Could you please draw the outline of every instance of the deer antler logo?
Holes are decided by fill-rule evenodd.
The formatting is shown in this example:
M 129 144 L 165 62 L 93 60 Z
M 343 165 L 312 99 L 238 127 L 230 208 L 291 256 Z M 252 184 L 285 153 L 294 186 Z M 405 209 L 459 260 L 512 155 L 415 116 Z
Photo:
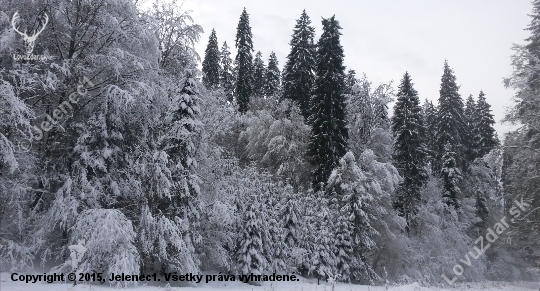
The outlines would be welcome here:
M 40 23 L 42 23 L 41 27 L 35 31 L 34 31 L 32 35 L 28 35 L 26 29 L 22 33 L 17 27 L 17 23 L 20 18 L 18 11 L 13 15 L 11 23 L 13 28 L 16 32 L 22 36 L 25 49 L 27 55 L 31 55 L 33 51 L 35 44 L 35 42 L 40 33 L 44 30 L 49 20 L 49 18 L 47 14 L 45 12 L 41 19 Z

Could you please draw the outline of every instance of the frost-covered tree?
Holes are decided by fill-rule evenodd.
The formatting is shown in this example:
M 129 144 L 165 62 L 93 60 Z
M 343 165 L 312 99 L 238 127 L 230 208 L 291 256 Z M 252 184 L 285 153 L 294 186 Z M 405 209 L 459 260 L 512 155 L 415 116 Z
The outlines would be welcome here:
M 265 96 L 276 96 L 280 94 L 281 88 L 281 73 L 278 64 L 279 64 L 276 56 L 274 52 L 271 52 L 270 56 L 268 60 L 268 64 L 265 77 L 264 92 Z
M 262 97 L 264 94 L 264 89 L 266 72 L 266 68 L 264 62 L 262 58 L 262 52 L 258 51 L 253 62 L 253 76 L 252 85 L 253 95 L 256 96 Z
M 337 197 L 341 208 L 339 213 L 342 223 L 349 223 L 349 232 L 341 232 L 341 235 L 351 235 L 351 238 L 340 238 L 341 241 L 352 241 L 353 255 L 349 269 L 352 276 L 355 280 L 365 282 L 373 282 L 380 280 L 380 276 L 374 271 L 369 259 L 369 253 L 376 248 L 375 238 L 382 234 L 373 227 L 379 219 L 382 226 L 387 227 L 385 217 L 391 209 L 391 205 L 383 203 L 389 199 L 401 180 L 397 171 L 391 164 L 376 162 L 375 156 L 371 150 L 366 150 L 359 158 L 358 165 L 353 154 L 349 151 L 340 161 L 339 166 L 334 169 L 329 179 L 327 189 Z
M 393 157 L 395 165 L 403 179 L 396 196 L 395 206 L 399 213 L 405 217 L 408 225 L 407 230 L 415 227 L 415 217 L 417 214 L 420 201 L 420 191 L 424 184 L 427 178 L 426 165 L 426 154 L 424 140 L 424 122 L 420 102 L 417 91 L 413 88 L 413 84 L 410 75 L 406 72 L 401 82 L 397 96 L 397 102 L 394 108 L 394 114 L 392 118 L 392 127 L 394 138 L 394 152 Z
M 388 104 L 393 100 L 394 94 L 391 84 L 383 84 L 372 89 L 372 85 L 365 75 L 361 79 L 357 79 L 352 87 L 352 93 L 347 95 L 347 103 L 346 107 L 347 113 L 347 122 L 349 130 L 349 145 L 353 153 L 358 156 L 363 153 L 366 149 L 371 149 L 377 156 L 380 161 L 389 162 L 391 161 L 393 150 L 393 138 L 391 128 L 391 123 L 388 117 Z
M 245 197 L 243 199 L 249 199 L 250 203 L 246 204 L 246 209 L 243 213 L 241 224 L 241 232 L 239 237 L 237 255 L 236 253 L 237 261 L 237 269 L 239 274 L 248 275 L 252 273 L 255 275 L 261 275 L 267 266 L 268 263 L 264 255 L 263 236 L 264 227 L 262 219 L 260 215 L 261 204 L 258 200 L 258 195 L 253 195 Z
M 540 1 L 536 0 L 533 3 L 532 19 L 527 29 L 530 33 L 525 45 L 517 45 L 513 47 L 514 53 L 512 60 L 513 71 L 511 76 L 505 79 L 505 86 L 516 91 L 514 98 L 515 104 L 507 114 L 506 120 L 519 125 L 518 129 L 507 135 L 504 145 L 503 183 L 505 192 L 505 210 L 510 210 L 515 199 L 526 201 L 530 210 L 540 207 L 540 185 L 538 177 L 538 171 L 540 163 L 539 149 L 540 133 L 538 129 L 540 125 L 540 84 L 539 80 L 540 72 L 540 55 L 539 51 L 540 31 Z M 535 211 L 519 223 L 518 228 L 513 237 L 516 241 L 516 246 L 522 258 L 536 266 L 540 266 L 540 249 L 536 238 L 540 236 L 540 211 Z
M 428 158 L 433 170 L 434 163 L 434 159 L 436 158 L 436 142 L 435 144 L 437 128 L 436 123 L 437 109 L 430 100 L 426 99 L 423 105 L 423 115 L 425 127 L 425 143 L 428 153 Z
M 253 92 L 252 83 L 253 85 L 253 58 L 252 54 L 253 50 L 253 46 L 251 28 L 249 22 L 249 16 L 245 8 L 243 9 L 237 28 L 235 44 L 238 51 L 235 60 L 237 63 L 236 67 L 238 71 L 237 73 L 236 80 L 235 91 L 236 101 L 239 107 L 239 113 L 245 113 L 248 109 L 248 105 Z
M 328 19 L 323 19 L 323 33 L 318 43 L 317 75 L 311 100 L 311 113 L 309 120 L 311 127 L 311 134 L 308 152 L 312 163 L 315 168 L 313 172 L 313 186 L 316 190 L 320 189 L 320 184 L 326 184 L 333 168 L 337 166 L 340 158 L 346 153 L 348 138 L 348 132 L 345 108 L 345 67 L 343 63 L 344 54 L 340 41 L 340 25 L 334 16 Z
M 472 94 L 470 94 L 466 101 L 464 113 L 464 117 L 466 128 L 464 141 L 465 159 L 467 165 L 473 162 L 477 156 L 475 154 L 474 137 L 476 134 L 476 125 L 475 123 L 477 111 L 476 104 Z
M 460 169 L 456 161 L 456 154 L 453 150 L 453 148 L 450 143 L 447 143 L 444 149 L 445 151 L 442 157 L 442 161 L 441 175 L 443 182 L 443 189 L 442 196 L 444 201 L 448 206 L 452 206 L 459 209 L 460 204 L 458 199 L 461 194 L 461 190 L 459 187 L 462 177 Z
M 203 83 L 207 88 L 216 88 L 220 83 L 220 71 L 222 70 L 220 66 L 220 53 L 216 33 L 214 29 L 212 29 L 208 44 L 206 49 L 204 59 L 202 63 Z
M 440 170 L 444 161 L 443 156 L 446 152 L 445 148 L 447 143 L 451 146 L 453 151 L 456 153 L 455 160 L 456 163 L 461 169 L 464 165 L 463 161 L 464 147 L 464 139 L 466 131 L 466 126 L 464 118 L 464 107 L 463 102 L 458 92 L 459 87 L 456 82 L 456 78 L 453 71 L 449 66 L 447 61 L 444 62 L 444 72 L 441 81 L 441 85 L 437 117 L 435 122 L 437 126 L 436 142 L 436 147 L 437 153 L 435 161 L 435 169 Z
M 220 85 L 226 93 L 228 101 L 232 103 L 233 99 L 233 93 L 234 89 L 235 79 L 234 67 L 233 62 L 230 56 L 231 54 L 228 47 L 227 42 L 224 42 L 221 50 L 220 57 L 220 65 L 221 69 L 220 74 Z
M 311 24 L 311 20 L 304 9 L 295 26 L 293 32 L 292 38 L 290 42 L 291 50 L 287 57 L 287 61 L 283 70 L 283 98 L 287 98 L 297 102 L 306 121 L 310 115 L 310 103 L 311 91 L 315 81 L 315 73 L 317 64 L 316 57 L 316 46 L 314 43 L 315 28 Z
M 330 278 L 334 278 L 336 274 L 336 252 L 334 238 L 334 232 L 335 228 L 333 224 L 333 218 L 326 198 L 322 197 L 325 194 L 321 192 L 316 200 L 317 212 L 315 219 L 316 224 L 313 244 L 313 248 L 311 254 L 310 271 L 318 280 L 327 280 Z
M 475 158 L 482 157 L 487 154 L 498 145 L 498 141 L 495 129 L 492 127 L 495 123 L 493 115 L 491 113 L 490 105 L 486 101 L 485 94 L 481 91 L 479 95 L 478 100 L 476 107 L 476 111 L 474 121 L 473 121 L 475 130 L 473 131 L 474 135 L 472 141 L 473 139 L 474 156 Z

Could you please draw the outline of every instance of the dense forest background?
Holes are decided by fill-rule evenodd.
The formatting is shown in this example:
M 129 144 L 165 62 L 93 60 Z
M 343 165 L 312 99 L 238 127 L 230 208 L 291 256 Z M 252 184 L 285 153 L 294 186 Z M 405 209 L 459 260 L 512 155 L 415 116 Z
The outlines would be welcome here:
M 421 102 L 411 74 L 405 71 L 399 84 L 372 84 L 368 77 L 343 66 L 345 48 L 340 45 L 341 26 L 335 17 L 323 18 L 320 38 L 315 41 L 315 30 L 306 11 L 301 12 L 292 33 L 289 54 L 281 69 L 274 52 L 267 57 L 255 52 L 248 11 L 241 12 L 234 44 L 218 43 L 218 31 L 213 29 L 202 57 L 193 49 L 204 29 L 175 4 L 156 1 L 152 7 L 144 10 L 131 0 L 63 1 L 0 1 L 0 261 L 0 271 L 28 270 L 40 267 L 59 272 L 70 271 L 68 246 L 83 241 L 88 250 L 79 272 L 125 273 L 222 271 L 236 274 L 298 272 L 304 276 L 366 284 L 421 282 L 425 284 L 443 283 L 456 276 L 459 281 L 504 280 L 533 280 L 540 265 L 540 208 L 540 0 L 534 0 L 529 38 L 514 47 L 513 74 L 505 79 L 505 85 L 516 90 L 515 105 L 505 119 L 520 126 L 500 141 L 493 127 L 495 122 L 483 91 L 463 99 L 449 60 L 442 60 L 439 103 Z M 36 31 L 47 24 L 31 51 L 16 30 Z M 45 55 L 47 60 L 22 60 L 15 55 Z

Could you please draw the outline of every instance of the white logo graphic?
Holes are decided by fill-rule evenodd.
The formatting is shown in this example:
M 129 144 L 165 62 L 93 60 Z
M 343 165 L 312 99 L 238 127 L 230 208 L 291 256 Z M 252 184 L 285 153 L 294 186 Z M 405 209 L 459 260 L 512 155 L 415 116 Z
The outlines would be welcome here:
M 48 16 L 45 12 L 40 21 L 41 27 L 32 33 L 34 34 L 28 35 L 26 28 L 24 32 L 20 31 L 17 27 L 17 23 L 20 18 L 18 10 L 13 16 L 11 23 L 13 28 L 16 32 L 22 36 L 26 53 L 27 55 L 31 55 L 34 49 L 36 39 L 41 33 L 45 28 L 49 20 Z

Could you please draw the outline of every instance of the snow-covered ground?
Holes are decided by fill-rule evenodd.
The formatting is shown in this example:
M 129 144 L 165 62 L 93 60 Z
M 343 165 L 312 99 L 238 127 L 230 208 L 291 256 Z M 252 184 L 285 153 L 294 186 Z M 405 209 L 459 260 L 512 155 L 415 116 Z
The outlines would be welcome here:
M 282 282 L 272 283 L 268 282 L 262 286 L 254 286 L 239 282 L 214 282 L 197 284 L 192 287 L 176 287 L 171 283 L 172 287 L 143 285 L 133 288 L 129 288 L 129 290 L 142 291 L 176 290 L 189 291 L 243 290 L 260 291 L 365 291 L 386 291 L 386 286 L 368 286 L 362 285 L 336 284 L 335 289 L 328 283 L 317 284 L 316 280 L 307 279 L 301 278 L 299 282 Z M 540 291 L 540 283 L 528 282 L 513 283 L 501 282 L 486 282 L 484 283 L 456 283 L 452 288 L 422 287 L 417 283 L 401 286 L 389 286 L 388 291 L 442 291 L 446 290 L 473 291 L 478 290 L 489 291 L 493 290 L 502 291 Z M 15 282 L 11 281 L 9 273 L 0 273 L 0 291 L 24 291 L 28 290 L 45 291 L 108 291 L 117 290 L 117 288 L 106 284 L 102 285 L 78 285 L 74 288 L 71 283 L 65 283 L 61 284 L 55 283 L 49 284 L 41 282 L 32 284 L 33 283 Z

